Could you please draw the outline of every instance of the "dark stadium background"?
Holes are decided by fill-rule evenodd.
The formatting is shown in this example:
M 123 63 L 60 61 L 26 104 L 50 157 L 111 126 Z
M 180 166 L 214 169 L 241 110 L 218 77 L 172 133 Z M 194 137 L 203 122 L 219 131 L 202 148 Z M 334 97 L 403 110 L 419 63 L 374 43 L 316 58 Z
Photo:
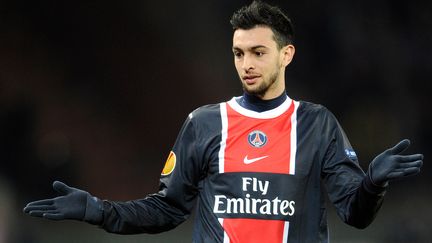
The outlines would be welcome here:
M 159 174 L 180 127 L 189 112 L 201 105 L 223 101 L 242 93 L 235 70 L 231 50 L 232 32 L 229 20 L 232 12 L 250 1 L 191 1 L 47 1 L 2 0 L 0 4 L 0 242 L 48 243 L 55 242 L 191 242 L 191 219 L 173 231 L 157 235 L 124 236 L 109 234 L 93 226 L 72 221 L 55 222 L 27 216 L 22 213 L 22 208 L 28 201 L 55 196 L 50 185 L 56 179 L 86 190 L 101 198 L 116 200 L 128 200 L 142 197 L 157 190 Z M 296 55 L 287 72 L 287 91 L 292 98 L 324 104 L 338 117 L 365 168 L 375 155 L 405 137 L 412 139 L 411 153 L 425 153 L 424 166 L 420 175 L 409 179 L 392 183 L 377 219 L 365 230 L 357 230 L 343 224 L 331 210 L 329 220 L 332 242 L 429 242 L 432 237 L 432 209 L 430 145 L 431 133 L 430 84 L 432 69 L 432 3 L 425 1 L 311 1 L 274 1 L 289 13 L 296 27 Z

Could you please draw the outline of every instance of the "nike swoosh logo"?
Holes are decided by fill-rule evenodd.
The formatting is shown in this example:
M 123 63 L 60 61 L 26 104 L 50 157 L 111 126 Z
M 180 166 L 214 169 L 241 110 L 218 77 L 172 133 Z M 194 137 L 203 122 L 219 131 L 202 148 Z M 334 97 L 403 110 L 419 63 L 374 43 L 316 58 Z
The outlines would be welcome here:
M 259 157 L 251 159 L 248 159 L 248 155 L 247 154 L 244 158 L 243 162 L 245 163 L 243 164 L 250 164 L 266 158 L 269 157 L 268 155 L 266 156 Z

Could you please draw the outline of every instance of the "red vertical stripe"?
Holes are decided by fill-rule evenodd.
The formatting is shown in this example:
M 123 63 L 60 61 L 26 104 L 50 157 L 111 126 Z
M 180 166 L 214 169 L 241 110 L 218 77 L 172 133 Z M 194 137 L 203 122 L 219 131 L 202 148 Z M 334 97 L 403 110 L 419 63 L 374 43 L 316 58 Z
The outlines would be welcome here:
M 285 221 L 275 220 L 249 219 L 240 218 L 238 219 L 224 219 L 223 223 L 223 227 L 229 237 L 231 243 L 283 243 Z
M 296 166 L 290 166 L 290 161 L 296 161 L 289 158 L 293 154 L 291 149 L 297 147 L 290 144 L 296 141 L 296 139 L 291 138 L 292 130 L 295 108 L 294 102 L 292 100 L 288 110 L 275 117 L 251 117 L 244 114 L 241 114 L 227 103 L 223 110 L 224 125 L 228 126 L 223 128 L 223 132 L 226 136 L 221 143 L 220 159 L 221 173 L 232 172 L 255 172 L 266 173 L 295 174 L 290 169 Z M 278 220 L 252 219 L 243 218 L 225 218 L 221 221 L 226 235 L 223 242 L 236 243 L 280 243 L 286 241 L 288 237 L 289 226 L 289 222 Z M 248 138 L 249 134 L 254 131 L 258 131 L 266 134 L 266 144 L 260 147 L 256 147 L 250 144 Z

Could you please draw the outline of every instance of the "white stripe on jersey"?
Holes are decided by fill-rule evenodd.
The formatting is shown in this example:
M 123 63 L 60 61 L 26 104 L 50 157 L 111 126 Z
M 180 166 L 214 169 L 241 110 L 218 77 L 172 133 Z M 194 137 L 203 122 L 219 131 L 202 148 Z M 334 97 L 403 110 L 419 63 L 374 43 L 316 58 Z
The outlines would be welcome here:
M 223 243 L 230 243 L 230 241 L 229 237 L 224 229 L 224 232 Z M 223 230 L 223 220 L 225 219 L 221 218 L 218 218 L 218 220 L 221 225 L 221 226 Z
M 294 110 L 292 115 L 291 116 L 291 132 L 290 137 L 291 141 L 290 156 L 290 164 L 289 173 L 294 176 L 295 172 L 296 153 L 297 147 L 297 111 L 299 104 L 298 100 L 293 102 L 294 106 Z
M 289 225 L 289 221 L 285 221 L 284 224 L 283 238 L 282 243 L 284 243 L 288 242 Z
M 226 105 L 227 105 L 225 102 L 220 104 L 220 109 L 222 125 L 221 136 L 220 148 L 218 156 L 219 156 L 219 173 L 224 173 L 224 162 L 225 152 L 226 142 L 228 134 L 228 124 L 227 109 Z

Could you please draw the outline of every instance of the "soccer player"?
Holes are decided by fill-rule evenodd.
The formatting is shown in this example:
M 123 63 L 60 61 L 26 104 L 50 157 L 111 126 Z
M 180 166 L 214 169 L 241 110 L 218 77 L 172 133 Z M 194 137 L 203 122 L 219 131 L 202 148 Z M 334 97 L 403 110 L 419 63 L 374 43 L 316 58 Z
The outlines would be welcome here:
M 358 228 L 365 228 L 371 223 L 380 207 L 389 181 L 418 173 L 422 164 L 423 154 L 401 155 L 411 142 L 406 139 L 380 154 L 371 162 L 366 174 L 360 167 L 355 153 L 341 127 L 331 112 L 321 105 L 290 99 L 285 88 L 285 70 L 292 60 L 295 52 L 293 41 L 293 29 L 290 19 L 277 7 L 256 1 L 235 12 L 232 17 L 234 63 L 244 90 L 243 95 L 222 103 L 203 106 L 190 113 L 182 127 L 161 174 L 159 192 L 140 199 L 124 202 L 116 202 L 97 198 L 86 192 L 57 181 L 52 185 L 60 195 L 55 198 L 31 202 L 23 210 L 30 215 L 54 220 L 75 219 L 97 225 L 109 232 L 124 234 L 163 232 L 172 229 L 187 219 L 196 204 L 197 215 L 194 227 L 193 242 L 221 242 L 273 243 L 288 242 L 329 242 L 324 194 L 327 193 L 341 219 L 346 223 Z

